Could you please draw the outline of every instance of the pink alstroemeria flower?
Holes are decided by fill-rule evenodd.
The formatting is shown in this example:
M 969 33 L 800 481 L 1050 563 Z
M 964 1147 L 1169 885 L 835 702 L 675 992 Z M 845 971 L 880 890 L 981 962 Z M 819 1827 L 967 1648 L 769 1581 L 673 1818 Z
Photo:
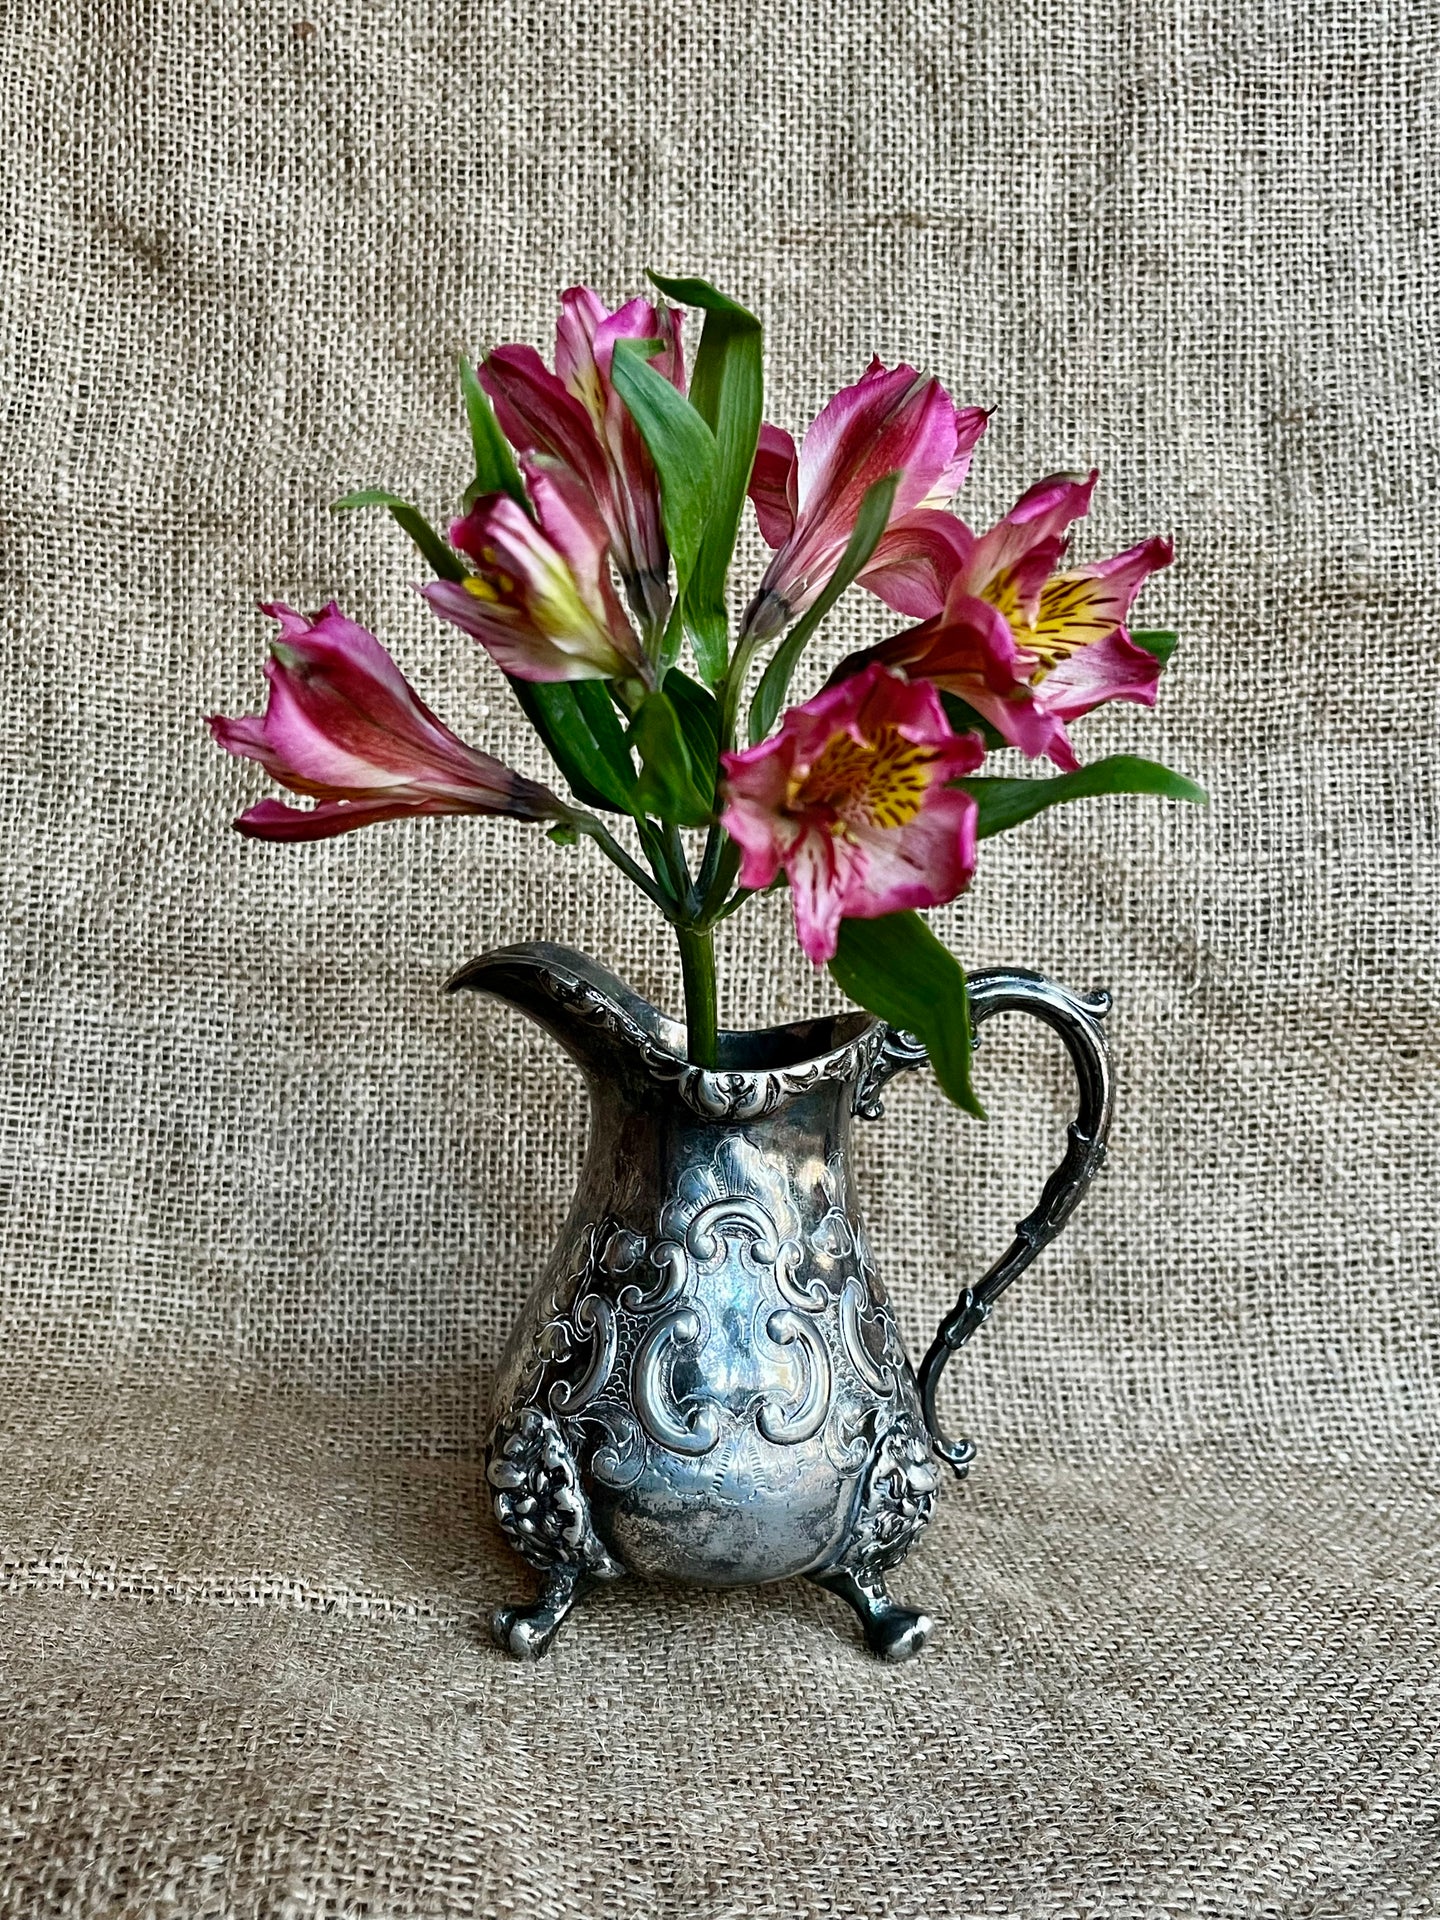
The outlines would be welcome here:
M 465 580 L 428 582 L 420 591 L 438 614 L 482 642 L 505 673 L 531 681 L 648 677 L 650 670 L 639 641 L 614 592 L 607 561 L 607 536 L 586 493 L 565 470 L 529 458 L 523 462 L 535 519 L 506 494 L 486 495 L 449 528 L 450 543 L 477 568 Z
M 1065 725 L 1111 699 L 1154 705 L 1160 662 L 1130 639 L 1124 622 L 1144 580 L 1174 558 L 1170 541 L 1154 537 L 1113 558 L 1056 572 L 1066 548 L 1069 528 L 1088 508 L 1097 473 L 1085 477 L 1055 476 L 1032 487 L 998 524 L 980 537 L 948 515 L 928 515 L 907 549 L 887 548 L 888 534 L 877 550 L 870 583 L 893 607 L 922 617 L 922 624 L 844 662 L 840 675 L 878 661 L 957 695 L 992 724 L 1008 743 L 1071 772 L 1079 765 Z
M 755 640 L 769 639 L 814 602 L 835 570 L 854 527 L 867 489 L 892 471 L 901 474 L 889 521 L 891 535 L 913 512 L 946 506 L 961 484 L 989 415 L 981 408 L 957 408 L 940 383 L 903 364 L 888 371 L 876 357 L 860 381 L 836 395 L 810 425 L 798 453 L 791 436 L 768 424 L 762 428 L 749 490 L 763 538 L 776 550 L 746 615 L 743 630 Z
M 257 760 L 279 784 L 320 802 L 304 811 L 269 798 L 248 809 L 234 824 L 247 836 L 281 842 L 325 839 L 374 822 L 425 814 L 506 814 L 525 819 L 564 818 L 568 810 L 553 792 L 462 742 L 420 701 L 382 644 L 332 604 L 312 619 L 276 603 L 262 609 L 281 624 L 264 671 L 270 687 L 264 714 L 234 718 L 212 715 L 207 722 L 215 740 L 231 754 Z
M 767 888 L 783 867 L 789 879 L 800 946 L 818 966 L 834 957 L 842 917 L 866 918 L 949 902 L 969 884 L 975 865 L 976 802 L 945 783 L 978 767 L 984 751 L 977 735 L 953 733 L 934 689 L 874 665 L 788 712 L 777 735 L 748 751 L 724 754 L 724 826 L 743 851 L 738 881 L 745 888 Z
M 612 313 L 592 290 L 577 286 L 562 294 L 553 374 L 532 347 L 504 345 L 486 354 L 478 375 L 504 432 L 518 451 L 542 455 L 559 463 L 583 486 L 607 531 L 614 558 L 632 608 L 650 636 L 662 631 L 670 610 L 669 556 L 661 519 L 658 480 L 644 441 L 611 382 L 612 351 L 619 338 L 661 342 L 649 364 L 683 392 L 685 381 L 680 341 L 680 312 L 637 298 Z

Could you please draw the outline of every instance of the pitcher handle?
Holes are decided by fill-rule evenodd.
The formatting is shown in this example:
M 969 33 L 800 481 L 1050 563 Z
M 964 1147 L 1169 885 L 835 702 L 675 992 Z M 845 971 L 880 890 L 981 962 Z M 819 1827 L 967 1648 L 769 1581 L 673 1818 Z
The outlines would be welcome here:
M 1034 1210 L 1018 1224 L 1011 1246 L 976 1284 L 966 1289 L 943 1321 L 916 1374 L 922 1408 L 937 1453 L 963 1479 L 977 1451 L 973 1441 L 948 1437 L 940 1421 L 936 1398 L 947 1362 L 985 1321 L 998 1298 L 1061 1230 L 1104 1162 L 1112 1109 L 1112 1080 L 1109 1052 L 1100 1023 L 1112 1003 L 1107 992 L 1081 996 L 1038 974 L 1017 968 L 975 972 L 969 979 L 971 1022 L 976 1032 L 995 1013 L 1020 1010 L 1035 1015 L 1061 1036 L 1075 1070 L 1079 1088 L 1079 1110 L 1069 1126 L 1066 1155 L 1050 1176 Z M 871 1117 L 879 1113 L 879 1088 L 895 1074 L 927 1064 L 926 1050 L 913 1036 L 889 1028 L 859 1111 Z

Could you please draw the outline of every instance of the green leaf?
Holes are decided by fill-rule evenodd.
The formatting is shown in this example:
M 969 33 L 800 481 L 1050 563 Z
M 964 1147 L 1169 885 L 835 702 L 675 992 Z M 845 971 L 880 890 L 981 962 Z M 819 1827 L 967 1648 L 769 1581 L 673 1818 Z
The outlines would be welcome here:
M 966 976 L 959 964 L 919 915 L 911 910 L 874 919 L 843 919 L 836 954 L 828 969 L 846 996 L 897 1028 L 914 1034 L 925 1046 L 940 1086 L 954 1103 L 979 1118 L 986 1117 L 971 1083 L 971 1058 L 974 1046 Z
M 1161 630 L 1147 630 L 1139 631 L 1129 630 L 1129 636 L 1133 643 L 1152 655 L 1163 668 L 1167 665 L 1177 645 L 1179 636 L 1176 632 Z
M 659 478 L 663 527 L 675 563 L 679 590 L 682 596 L 695 567 L 716 482 L 718 451 L 712 430 L 683 395 L 648 363 L 648 354 L 658 343 L 624 339 L 616 341 L 612 359 L 612 380 L 650 452 Z
M 511 677 L 509 682 L 521 707 L 577 799 L 585 805 L 628 814 L 634 809 L 636 780 L 623 733 L 602 683 L 591 681 L 538 683 Z
M 385 507 L 414 543 L 435 574 L 442 579 L 457 582 L 467 578 L 467 570 L 452 550 L 417 509 L 399 497 L 383 489 L 364 489 L 347 495 L 332 504 L 332 511 L 338 512 L 373 506 Z
M 886 528 L 900 476 L 893 472 L 872 485 L 865 493 L 855 525 L 837 569 L 818 599 L 792 630 L 776 652 L 761 679 L 750 710 L 749 733 L 751 746 L 767 737 L 784 704 L 792 674 L 802 651 L 841 595 L 866 565 Z
M 714 435 L 718 453 L 713 493 L 698 554 L 685 594 L 685 616 L 702 676 L 713 687 L 723 675 L 728 660 L 728 619 L 725 598 L 726 580 L 737 537 L 759 435 L 763 405 L 762 329 L 758 318 L 703 279 L 666 277 L 652 272 L 648 275 L 656 287 L 675 301 L 704 310 L 706 317 L 690 380 L 690 402 Z
M 974 796 L 980 809 L 976 835 L 982 839 L 1016 826 L 1055 804 L 1107 794 L 1132 793 L 1154 794 L 1205 805 L 1209 797 L 1198 785 L 1153 761 L 1134 756 L 1116 754 L 1071 773 L 1039 779 L 967 778 L 951 783 Z
M 720 742 L 721 718 L 718 702 L 710 692 L 678 669 L 671 669 L 664 679 L 663 689 L 675 709 L 690 757 L 696 788 L 706 801 L 708 810 L 713 810 Z
M 469 360 L 462 355 L 457 362 L 474 455 L 475 477 L 463 496 L 467 511 L 479 498 L 496 493 L 507 494 L 528 513 L 529 503 L 514 455 L 499 426 L 492 407 Z
M 616 779 L 628 793 L 636 776 L 625 730 L 614 704 L 609 683 L 595 678 L 569 682 L 577 709 L 586 727 Z
M 683 598 L 676 596 L 661 641 L 656 662 L 661 679 L 675 665 L 680 653 L 684 635 Z
M 713 799 L 707 800 L 700 788 L 677 711 L 665 692 L 649 692 L 634 714 L 629 732 L 642 764 L 635 795 L 638 809 L 668 822 L 684 826 L 704 826 L 709 820 Z

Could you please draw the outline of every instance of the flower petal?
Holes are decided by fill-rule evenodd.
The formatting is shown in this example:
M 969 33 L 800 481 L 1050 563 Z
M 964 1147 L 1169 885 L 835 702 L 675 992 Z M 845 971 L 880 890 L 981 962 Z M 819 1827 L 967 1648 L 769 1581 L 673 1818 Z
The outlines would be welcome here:
M 856 836 L 864 857 L 863 884 L 847 887 L 844 908 L 845 917 L 872 918 L 903 910 L 929 907 L 953 899 L 969 885 L 975 871 L 977 805 L 968 793 L 946 788 L 937 793 L 904 834 L 861 829 Z
M 972 592 L 980 592 L 995 577 L 1013 568 L 1034 548 L 1048 542 L 1063 541 L 1074 521 L 1087 513 L 1099 470 L 1094 468 L 1084 479 L 1072 474 L 1053 475 L 1029 488 L 1003 518 L 977 540 L 967 580 Z
M 854 843 L 839 841 L 816 826 L 801 833 L 790 852 L 787 864 L 798 941 L 807 958 L 818 967 L 831 961 L 837 949 L 840 920 L 844 917 L 846 899 L 860 891 L 853 886 L 853 869 L 863 858 Z
M 956 435 L 955 453 L 919 506 L 927 509 L 947 507 L 967 478 L 974 451 L 987 427 L 991 410 L 977 407 L 956 407 L 954 411 Z
M 1155 705 L 1161 668 L 1154 656 L 1134 644 L 1123 629 L 1117 629 L 1095 642 L 1080 648 L 1037 683 L 1036 700 L 1045 712 L 1062 720 L 1076 719 L 1113 698 L 1149 706 Z
M 536 350 L 525 345 L 505 345 L 484 356 L 477 376 L 491 401 L 501 428 L 517 451 L 544 456 L 565 465 L 598 501 L 606 486 L 605 461 L 589 411 L 544 364 Z
M 537 516 L 533 521 L 508 495 L 486 495 L 450 527 L 450 542 L 474 563 L 477 572 L 464 582 L 429 582 L 420 591 L 438 614 L 482 642 L 504 671 L 518 678 L 541 681 L 645 675 L 646 663 L 640 644 L 618 601 L 609 575 L 606 533 L 586 492 L 565 468 L 527 458 L 521 461 Z
M 300 843 L 332 838 L 370 824 L 430 814 L 458 814 L 467 811 L 464 807 L 431 802 L 380 798 L 361 800 L 326 800 L 309 809 L 296 808 L 269 797 L 243 812 L 233 824 L 244 837 L 273 842 Z
M 507 813 L 529 818 L 564 816 L 564 806 L 551 791 L 462 742 L 421 702 L 378 641 L 331 606 L 311 620 L 284 607 L 270 608 L 282 627 L 265 670 L 270 689 L 264 716 L 210 717 L 209 725 L 216 742 L 232 753 L 259 761 L 279 784 L 345 808 L 344 815 L 302 813 L 270 801 L 244 815 L 244 830 L 262 837 L 317 838 L 399 812 Z
M 770 547 L 777 548 L 790 538 L 795 526 L 797 494 L 798 457 L 793 437 L 765 422 L 761 427 L 748 489 L 762 537 Z
M 898 613 L 921 621 L 940 614 L 954 580 L 966 571 L 975 545 L 975 535 L 951 514 L 922 507 L 889 524 L 865 570 L 857 577 L 860 583 Z

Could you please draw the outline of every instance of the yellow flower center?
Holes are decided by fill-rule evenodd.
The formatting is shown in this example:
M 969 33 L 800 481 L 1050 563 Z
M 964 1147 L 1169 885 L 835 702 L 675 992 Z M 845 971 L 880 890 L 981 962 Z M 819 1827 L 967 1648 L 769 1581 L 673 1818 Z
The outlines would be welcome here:
M 1096 611 L 1102 590 L 1095 578 L 1076 573 L 1052 576 L 1042 587 L 1036 615 L 1032 620 L 1021 603 L 1013 572 L 1008 571 L 986 585 L 981 595 L 1008 621 L 1018 646 L 1035 662 L 1030 682 L 1035 685 L 1059 664 L 1115 629 L 1116 620 Z
M 847 837 L 857 827 L 900 828 L 920 812 L 930 783 L 928 771 L 938 757 L 934 750 L 905 739 L 896 727 L 888 726 L 879 729 L 873 741 L 862 743 L 844 733 L 829 742 L 807 772 L 792 776 L 787 795 L 787 810 L 799 814 L 823 809 L 833 815 L 836 830 Z

